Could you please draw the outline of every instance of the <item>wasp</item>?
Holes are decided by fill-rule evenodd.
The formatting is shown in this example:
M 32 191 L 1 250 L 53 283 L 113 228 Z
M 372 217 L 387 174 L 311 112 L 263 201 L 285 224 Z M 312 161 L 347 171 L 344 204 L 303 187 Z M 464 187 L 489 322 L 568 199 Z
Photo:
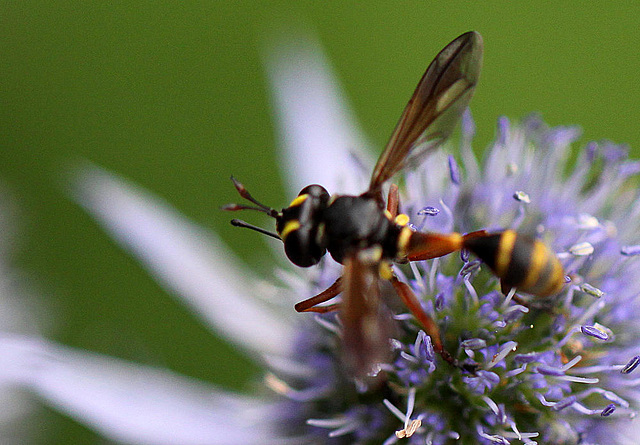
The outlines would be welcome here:
M 297 312 L 325 312 L 339 310 L 343 331 L 344 359 L 354 376 L 363 377 L 375 372 L 380 363 L 388 362 L 390 354 L 389 339 L 393 332 L 392 317 L 380 298 L 380 281 L 389 280 L 401 300 L 432 340 L 435 351 L 446 361 L 458 367 L 457 362 L 445 348 L 437 324 L 422 307 L 417 297 L 407 284 L 399 280 L 390 264 L 432 259 L 463 249 L 470 251 L 484 262 L 502 282 L 503 289 L 515 288 L 537 296 L 546 296 L 558 293 L 564 282 L 564 271 L 557 258 L 542 242 L 511 230 L 494 233 L 481 230 L 465 234 L 424 232 L 413 229 L 408 223 L 409 217 L 399 212 L 399 194 L 397 185 L 390 185 L 385 204 L 382 186 L 397 173 L 407 167 L 418 163 L 448 139 L 470 101 L 479 78 L 483 53 L 483 38 L 476 32 L 466 32 L 444 47 L 431 63 L 415 89 L 373 171 L 368 189 L 360 195 L 332 195 L 321 185 L 314 184 L 303 188 L 289 206 L 279 211 L 264 205 L 251 196 L 245 187 L 232 177 L 234 185 L 239 194 L 254 205 L 229 204 L 222 208 L 226 210 L 258 210 L 275 219 L 277 234 L 236 219 L 232 220 L 232 225 L 252 229 L 281 240 L 287 257 L 295 266 L 308 267 L 316 265 L 327 252 L 344 267 L 342 275 L 325 291 L 295 305 Z M 341 302 L 323 304 L 342 293 Z

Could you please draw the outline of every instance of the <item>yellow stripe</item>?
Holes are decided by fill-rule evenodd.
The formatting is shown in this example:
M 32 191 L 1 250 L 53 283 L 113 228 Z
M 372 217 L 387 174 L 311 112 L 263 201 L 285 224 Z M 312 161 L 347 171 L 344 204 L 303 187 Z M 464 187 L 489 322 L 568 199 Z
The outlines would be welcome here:
M 379 267 L 379 273 L 380 277 L 386 280 L 391 280 L 393 277 L 393 271 L 389 262 L 380 262 Z
M 547 261 L 548 257 L 548 252 L 545 246 L 540 242 L 536 240 L 530 260 L 530 264 L 524 280 L 521 285 L 517 286 L 523 289 L 528 289 L 536 285 L 540 277 L 540 273 Z
M 321 222 L 321 223 L 318 224 L 318 226 L 316 234 L 316 242 L 320 245 L 322 245 L 325 234 L 325 224 Z
M 413 232 L 408 226 L 404 226 L 401 231 L 398 237 L 397 246 L 398 251 L 397 256 L 399 258 L 404 258 L 407 254 L 407 249 L 411 236 Z
M 281 239 L 284 241 L 289 234 L 294 231 L 299 229 L 300 225 L 299 221 L 295 220 L 293 220 L 286 223 L 284 228 L 280 234 Z
M 409 216 L 405 214 L 398 214 L 395 219 L 395 223 L 401 226 L 405 226 L 409 221 Z
M 463 245 L 463 241 L 464 239 L 462 235 L 456 232 L 454 232 L 448 235 L 448 241 L 451 246 L 451 252 L 462 249 Z
M 553 270 L 546 287 L 540 292 L 540 296 L 544 297 L 554 295 L 560 292 L 564 284 L 565 284 L 563 267 L 555 256 L 550 258 L 553 263 Z
M 503 277 L 507 272 L 511 257 L 516 237 L 516 232 L 512 230 L 505 230 L 500 238 L 499 245 L 497 250 L 496 267 L 496 273 L 499 277 Z
M 289 207 L 294 207 L 298 206 L 304 202 L 308 197 L 310 195 L 306 194 L 303 194 L 298 196 L 290 203 Z

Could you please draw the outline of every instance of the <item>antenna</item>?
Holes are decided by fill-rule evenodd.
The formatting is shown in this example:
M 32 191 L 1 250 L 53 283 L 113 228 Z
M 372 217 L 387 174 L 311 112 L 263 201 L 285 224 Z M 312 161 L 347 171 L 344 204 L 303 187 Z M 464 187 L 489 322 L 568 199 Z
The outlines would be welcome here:
M 244 210 L 254 210 L 259 211 L 265 213 L 271 217 L 278 219 L 279 215 L 278 211 L 265 205 L 261 203 L 251 196 L 243 184 L 238 181 L 232 176 L 231 177 L 234 186 L 242 198 L 243 198 L 256 205 L 252 206 L 233 204 L 228 204 L 222 207 L 223 210 L 231 211 Z
M 244 221 L 237 219 L 231 219 L 231 225 L 238 227 L 250 229 L 279 240 L 281 240 L 280 236 L 273 232 L 268 231 L 259 227 L 252 225 Z
M 231 177 L 234 186 L 242 198 L 243 198 L 256 205 L 255 206 L 235 204 L 228 204 L 221 207 L 221 209 L 227 211 L 250 210 L 260 211 L 277 220 L 279 220 L 282 216 L 280 212 L 261 203 L 251 196 L 242 183 L 241 183 L 232 176 Z M 282 240 L 278 234 L 253 225 L 238 219 L 232 219 L 231 224 L 236 227 L 246 228 L 279 240 Z

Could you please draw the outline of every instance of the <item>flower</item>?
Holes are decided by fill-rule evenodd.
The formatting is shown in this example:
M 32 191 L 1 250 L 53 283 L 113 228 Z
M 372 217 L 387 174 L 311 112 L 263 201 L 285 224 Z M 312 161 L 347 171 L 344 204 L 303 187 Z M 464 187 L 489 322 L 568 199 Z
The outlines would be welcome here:
M 33 293 L 29 275 L 15 268 L 11 262 L 13 252 L 19 243 L 16 239 L 18 228 L 16 215 L 18 209 L 11 194 L 3 186 L 0 190 L 0 326 L 3 332 L 25 335 L 34 335 L 38 333 L 49 324 L 46 319 L 43 302 Z M 0 418 L 0 444 L 17 444 L 32 440 L 38 435 L 30 425 L 36 420 L 38 406 L 30 396 L 18 390 L 15 386 L 0 378 L 0 398 L 3 408 Z
M 356 381 L 344 370 L 340 354 L 340 325 L 335 313 L 293 315 L 291 305 L 328 287 L 340 275 L 340 266 L 328 259 L 313 269 L 278 268 L 274 282 L 266 283 L 242 267 L 219 241 L 175 212 L 168 205 L 117 176 L 93 166 L 85 166 L 75 182 L 76 199 L 171 292 L 180 296 L 213 327 L 265 365 L 265 394 L 250 396 L 238 395 L 158 369 L 75 350 L 34 337 L 4 335 L 0 340 L 0 375 L 35 392 L 47 402 L 112 439 L 135 444 L 429 443 L 534 444 L 636 443 L 639 376 L 638 327 L 640 285 L 634 280 L 640 271 L 637 216 L 640 211 L 640 196 L 633 186 L 640 163 L 628 160 L 626 148 L 608 142 L 587 144 L 572 167 L 568 163 L 571 147 L 580 134 L 575 127 L 548 128 L 536 115 L 516 124 L 500 118 L 497 136 L 479 163 L 471 150 L 475 124 L 466 113 L 459 147 L 450 146 L 431 156 L 422 167 L 406 173 L 403 207 L 417 229 L 442 232 L 513 228 L 544 240 L 562 261 L 569 279 L 561 294 L 546 300 L 512 292 L 502 295 L 496 278 L 479 262 L 465 253 L 396 268 L 396 273 L 410 285 L 441 329 L 447 350 L 469 365 L 465 370 L 451 366 L 434 353 L 432 342 L 404 307 L 394 308 L 397 331 L 390 343 L 395 356 L 371 385 Z M 308 183 L 319 182 L 333 192 L 362 192 L 373 163 L 354 148 L 365 146 L 317 53 L 307 47 L 292 57 L 274 55 L 270 70 L 285 151 L 284 162 L 294 174 L 291 184 L 294 193 Z

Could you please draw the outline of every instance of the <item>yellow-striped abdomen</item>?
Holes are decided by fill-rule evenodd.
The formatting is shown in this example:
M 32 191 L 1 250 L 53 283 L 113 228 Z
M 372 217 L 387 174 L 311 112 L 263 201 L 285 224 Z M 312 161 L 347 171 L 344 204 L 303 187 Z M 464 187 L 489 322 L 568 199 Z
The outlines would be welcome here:
M 543 297 L 555 294 L 561 290 L 564 283 L 564 272 L 562 266 L 554 253 L 550 251 L 544 243 L 511 230 L 507 230 L 500 233 L 472 237 L 464 240 L 464 247 L 477 256 L 490 267 L 506 288 L 514 287 L 522 291 Z

